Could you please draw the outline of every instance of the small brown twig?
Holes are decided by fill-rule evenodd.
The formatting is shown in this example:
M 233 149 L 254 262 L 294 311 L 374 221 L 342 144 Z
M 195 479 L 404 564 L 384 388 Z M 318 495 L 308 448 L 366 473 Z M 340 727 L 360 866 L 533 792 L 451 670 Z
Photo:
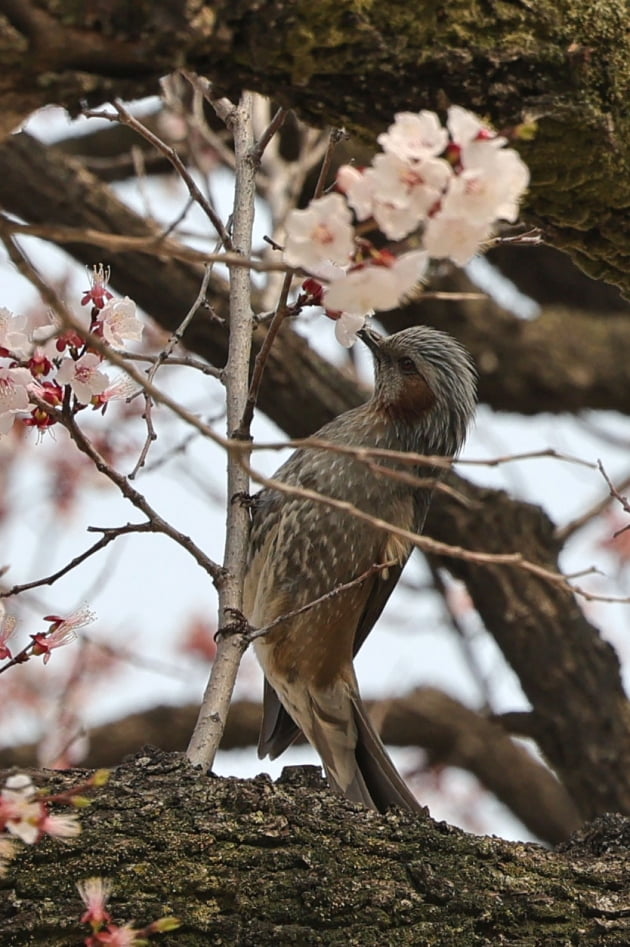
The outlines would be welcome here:
M 357 577 L 345 583 L 338 585 L 315 599 L 296 609 L 279 616 L 267 625 L 245 632 L 248 644 L 267 635 L 280 624 L 292 619 L 341 594 L 359 585 L 376 573 L 392 568 L 400 563 L 395 560 L 389 560 L 383 563 L 373 564 Z
M 618 501 L 622 508 L 626 513 L 630 514 L 630 502 L 627 497 L 621 495 L 618 488 L 616 488 L 606 471 L 601 460 L 597 460 L 597 465 L 609 488 L 610 496 L 614 499 Z M 630 522 L 627 525 L 618 530 L 613 535 L 614 540 L 620 535 L 630 529 Z
M 62 568 L 43 578 L 29 582 L 15 585 L 4 591 L 0 591 L 0 599 L 14 596 L 29 590 L 47 585 L 52 585 L 61 578 L 80 565 L 89 558 L 109 545 L 117 536 L 127 532 L 134 532 L 147 531 L 148 524 L 128 524 L 128 526 L 119 528 L 118 531 L 110 531 L 88 549 L 74 558 Z
M 446 558 L 454 558 L 482 565 L 497 565 L 515 567 L 523 570 L 560 588 L 566 592 L 579 595 L 588 601 L 600 601 L 629 604 L 630 597 L 620 597 L 604 596 L 592 593 L 578 586 L 571 585 L 566 576 L 524 558 L 521 553 L 490 553 L 453 546 L 395 525 L 365 512 L 351 503 L 318 493 L 317 491 L 288 484 L 274 478 L 266 477 L 247 466 L 248 471 L 252 479 L 263 486 L 290 496 L 296 496 L 348 514 L 375 527 L 400 538 L 427 553 Z M 596 574 L 597 570 L 593 568 L 581 571 L 580 575 Z
M 212 560 L 195 544 L 191 538 L 182 533 L 159 515 L 148 502 L 146 498 L 130 484 L 129 479 L 107 463 L 81 429 L 69 411 L 53 412 L 54 416 L 68 431 L 72 439 L 80 451 L 90 458 L 95 467 L 117 486 L 122 495 L 146 516 L 152 527 L 151 531 L 167 535 L 187 551 L 212 579 L 217 586 L 224 578 L 224 569 Z M 50 412 L 50 405 L 40 399 L 36 399 L 39 406 Z M 141 531 L 149 531 L 148 527 L 144 527 Z

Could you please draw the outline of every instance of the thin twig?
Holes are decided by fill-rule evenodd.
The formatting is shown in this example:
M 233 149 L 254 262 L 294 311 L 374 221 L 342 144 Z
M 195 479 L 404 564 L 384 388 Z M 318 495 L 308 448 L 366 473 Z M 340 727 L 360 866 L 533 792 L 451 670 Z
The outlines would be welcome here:
M 273 137 L 283 125 L 289 112 L 286 108 L 279 107 L 276 112 L 254 146 L 252 153 L 253 159 L 259 162 L 265 150 Z
M 144 138 L 171 163 L 188 189 L 191 196 L 204 212 L 221 238 L 223 245 L 229 250 L 234 249 L 230 236 L 216 212 L 196 184 L 176 150 L 164 142 L 141 122 L 129 113 L 120 100 L 115 100 L 113 104 L 116 112 L 93 110 L 84 110 L 84 114 L 89 117 L 96 117 L 113 122 L 119 122 L 131 128 Z
M 613 499 L 616 499 L 626 513 L 630 514 L 630 502 L 627 497 L 621 495 L 618 488 L 616 488 L 606 471 L 601 460 L 598 460 L 597 465 L 602 475 L 606 481 L 609 487 L 610 495 Z M 614 540 L 620 535 L 630 529 L 630 523 L 616 531 L 613 535 Z
M 101 539 L 84 552 L 74 558 L 62 568 L 56 572 L 38 580 L 32 581 L 27 583 L 17 584 L 4 591 L 0 591 L 0 599 L 10 597 L 32 589 L 47 585 L 51 585 L 80 565 L 93 555 L 103 549 L 113 541 L 116 537 L 115 535 L 104 535 Z M 131 531 L 128 526 L 124 531 Z M 140 531 L 137 527 L 132 531 Z
M 97 470 L 102 473 L 117 486 L 122 495 L 146 516 L 153 527 L 153 531 L 165 534 L 186 550 L 213 580 L 216 585 L 220 584 L 224 575 L 224 569 L 212 560 L 195 544 L 191 538 L 182 533 L 160 516 L 143 495 L 132 486 L 127 478 L 107 463 L 87 437 L 68 411 L 54 413 L 55 417 L 68 431 L 72 439 L 80 451 L 90 458 Z M 38 400 L 39 406 L 49 411 L 50 406 L 42 400 Z M 149 531 L 146 526 L 137 531 Z
M 265 261 L 248 258 L 233 252 L 220 252 L 212 253 L 196 249 L 160 235 L 133 236 L 113 234 L 89 228 L 80 228 L 58 225 L 34 224 L 25 224 L 0 215 L 6 232 L 37 237 L 61 243 L 87 243 L 114 252 L 139 252 L 162 258 L 176 259 L 184 262 L 201 264 L 212 263 L 220 263 L 228 267 L 236 267 L 261 272 L 277 271 L 282 272 L 287 270 L 287 265 L 280 261 Z
M 290 496 L 296 496 L 346 513 L 375 527 L 398 537 L 427 553 L 446 558 L 454 558 L 482 565 L 499 565 L 519 568 L 562 589 L 563 591 L 579 595 L 588 601 L 601 601 L 628 604 L 630 597 L 617 597 L 603 596 L 589 592 L 580 587 L 571 584 L 564 575 L 525 559 L 521 553 L 489 553 L 446 544 L 426 536 L 409 531 L 363 511 L 350 502 L 323 495 L 311 489 L 290 485 L 274 478 L 265 477 L 247 465 L 248 473 L 253 480 L 263 486 Z M 596 574 L 596 568 L 582 571 L 583 575 Z
M 567 523 L 563 526 L 556 529 L 554 535 L 555 539 L 563 545 L 565 544 L 568 539 L 590 522 L 602 514 L 610 504 L 611 500 L 610 491 L 608 494 L 595 503 L 584 512 Z M 622 479 L 616 489 L 619 491 L 628 489 L 630 486 L 630 475 Z
M 337 596 L 359 585 L 376 573 L 390 569 L 399 564 L 397 560 L 389 560 L 383 563 L 373 564 L 359 576 L 343 584 L 338 585 L 315 599 L 296 609 L 279 616 L 267 625 L 252 630 L 246 633 L 247 641 L 251 643 L 261 637 L 267 636 L 277 626 L 300 615 Z
M 148 380 L 152 382 L 160 366 L 172 353 L 175 348 L 181 341 L 186 330 L 206 298 L 208 286 L 212 272 L 212 266 L 208 265 L 205 268 L 203 279 L 197 296 L 189 310 L 180 324 L 172 334 L 152 367 L 147 373 Z
M 175 356 L 171 355 L 164 359 L 160 355 L 154 355 L 116 350 L 125 360 L 142 362 L 154 364 L 159 360 L 161 364 L 165 364 L 169 366 L 187 367 L 195 370 L 212 377 L 222 380 L 223 370 L 217 368 L 191 356 Z
M 287 273 L 284 279 L 277 307 L 262 344 L 256 356 L 252 378 L 248 393 L 245 407 L 238 431 L 239 437 L 248 437 L 253 416 L 259 393 L 264 371 L 273 343 L 288 312 L 287 305 L 288 295 L 292 284 L 293 271 Z

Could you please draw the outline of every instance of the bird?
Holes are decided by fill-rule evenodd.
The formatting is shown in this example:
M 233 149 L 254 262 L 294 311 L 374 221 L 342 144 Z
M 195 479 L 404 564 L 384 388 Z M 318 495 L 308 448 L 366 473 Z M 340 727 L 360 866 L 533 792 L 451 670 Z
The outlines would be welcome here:
M 391 805 L 418 812 L 420 805 L 397 771 L 367 713 L 359 691 L 352 660 L 374 626 L 396 584 L 414 545 L 409 541 L 374 524 L 374 517 L 415 533 L 421 533 L 440 468 L 427 462 L 411 466 L 386 455 L 373 456 L 371 465 L 345 448 L 360 448 L 452 457 L 460 451 L 475 410 L 477 374 L 468 351 L 449 334 L 420 324 L 387 336 L 365 327 L 357 334 L 371 351 L 374 364 L 374 391 L 367 402 L 342 414 L 320 428 L 312 438 L 333 447 L 298 448 L 273 476 L 290 492 L 267 485 L 251 498 L 251 527 L 242 608 L 251 627 L 270 630 L 255 639 L 254 648 L 265 677 L 262 721 L 258 746 L 258 757 L 276 759 L 302 732 L 320 756 L 330 788 L 348 799 L 384 813 Z M 308 491 L 351 504 L 368 516 L 357 518 L 351 510 L 318 503 Z M 294 614 L 316 600 L 316 605 Z

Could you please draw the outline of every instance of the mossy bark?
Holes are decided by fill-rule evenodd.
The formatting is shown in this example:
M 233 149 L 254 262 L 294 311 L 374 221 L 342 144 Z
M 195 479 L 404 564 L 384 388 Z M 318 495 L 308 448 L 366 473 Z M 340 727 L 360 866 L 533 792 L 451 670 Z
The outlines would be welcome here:
M 533 173 L 527 212 L 552 244 L 567 249 L 586 272 L 630 291 L 630 239 L 626 213 L 630 203 L 630 122 L 627 105 L 630 83 L 630 36 L 627 29 L 627 4 L 605 0 L 539 0 L 535 3 L 458 1 L 447 4 L 398 0 L 386 4 L 356 0 L 284 2 L 171 0 L 153 3 L 78 4 L 73 0 L 1 0 L 0 5 L 0 100 L 5 134 L 37 107 L 56 102 L 76 113 L 82 100 L 97 104 L 114 96 L 135 97 L 155 92 L 160 75 L 182 66 L 209 75 L 219 90 L 234 95 L 246 87 L 269 94 L 313 122 L 343 125 L 371 141 L 398 109 L 442 108 L 451 101 L 475 109 L 504 129 L 525 124 L 532 136 L 518 145 Z
M 111 781 L 82 815 L 83 835 L 65 844 L 51 839 L 21 851 L 4 883 L 0 907 L 0 936 L 5 947 L 62 947 L 81 942 L 80 907 L 75 881 L 94 875 L 110 878 L 115 885 L 110 907 L 118 923 L 135 919 L 139 926 L 167 913 L 177 915 L 183 927 L 156 940 L 170 947 L 313 945 L 484 947 L 497 944 L 540 945 L 620 945 L 630 942 L 628 907 L 630 823 L 612 815 L 589 826 L 562 851 L 469 835 L 427 817 L 392 811 L 382 817 L 330 794 L 314 771 L 293 771 L 277 786 L 264 777 L 248 781 L 201 777 L 179 757 L 148 750 L 115 770 Z M 80 779 L 82 774 L 38 774 L 49 786 Z

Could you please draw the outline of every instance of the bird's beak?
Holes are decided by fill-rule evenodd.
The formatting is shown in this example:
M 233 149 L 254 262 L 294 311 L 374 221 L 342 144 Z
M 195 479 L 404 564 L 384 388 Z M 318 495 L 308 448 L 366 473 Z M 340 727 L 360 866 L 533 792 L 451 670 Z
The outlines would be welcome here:
M 371 351 L 374 357 L 379 358 L 381 354 L 380 347 L 383 340 L 383 337 L 373 329 L 364 328 L 358 331 L 357 335 L 367 346 Z

